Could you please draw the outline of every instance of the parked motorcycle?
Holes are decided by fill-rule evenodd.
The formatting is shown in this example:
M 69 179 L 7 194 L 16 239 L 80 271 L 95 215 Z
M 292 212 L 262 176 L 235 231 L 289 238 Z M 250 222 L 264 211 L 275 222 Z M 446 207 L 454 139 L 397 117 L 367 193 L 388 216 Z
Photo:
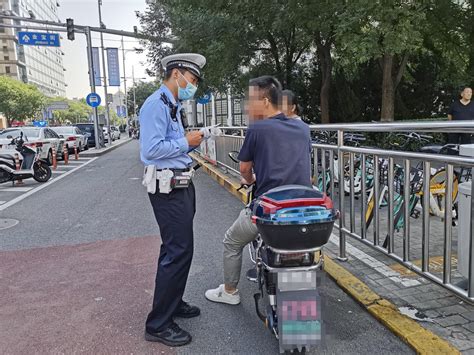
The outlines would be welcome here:
M 339 217 L 339 212 L 334 209 L 332 201 L 323 193 L 314 188 L 296 185 L 286 185 L 271 190 L 256 199 L 252 203 L 252 220 L 258 228 L 259 236 L 249 246 L 251 260 L 256 266 L 259 292 L 254 295 L 256 311 L 259 317 L 278 340 L 281 352 L 303 352 L 321 344 L 323 331 L 321 303 L 317 282 L 317 274 L 323 268 L 323 257 L 322 248 L 329 240 L 335 220 Z M 253 188 L 249 193 L 248 203 L 253 200 Z M 235 151 L 228 155 L 236 162 Z M 262 300 L 266 305 L 263 312 L 260 304 Z
M 32 178 L 38 182 L 42 183 L 46 182 L 51 178 L 52 172 L 46 161 L 40 159 L 39 151 L 32 148 L 24 144 L 23 136 L 23 132 L 21 132 L 20 136 L 16 138 L 9 136 L 12 140 L 9 145 L 4 145 L 0 150 L 0 183 L 4 183 L 10 181 L 24 180 L 30 178 Z M 20 168 L 18 171 L 16 168 L 16 156 L 18 157 Z

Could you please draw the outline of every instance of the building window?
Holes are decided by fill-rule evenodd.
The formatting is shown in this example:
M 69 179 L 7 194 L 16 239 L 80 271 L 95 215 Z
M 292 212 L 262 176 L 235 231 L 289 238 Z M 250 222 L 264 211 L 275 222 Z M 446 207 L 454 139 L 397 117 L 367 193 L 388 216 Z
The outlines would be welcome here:
M 8 66 L 5 67 L 5 71 L 7 74 L 11 73 L 10 67 Z
M 7 61 L 11 60 L 10 59 L 9 56 L 4 56 L 4 60 Z

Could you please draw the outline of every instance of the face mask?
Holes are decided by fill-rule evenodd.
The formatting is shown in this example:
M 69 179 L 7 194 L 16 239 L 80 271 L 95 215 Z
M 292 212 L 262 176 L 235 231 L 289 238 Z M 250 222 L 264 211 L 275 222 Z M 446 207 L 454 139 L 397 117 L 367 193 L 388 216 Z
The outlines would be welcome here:
M 192 84 L 185 78 L 183 74 L 179 73 L 184 79 L 187 83 L 186 88 L 184 88 L 184 89 L 179 86 L 178 81 L 176 81 L 178 86 L 178 98 L 181 100 L 188 100 L 193 98 L 197 90 L 197 87 Z

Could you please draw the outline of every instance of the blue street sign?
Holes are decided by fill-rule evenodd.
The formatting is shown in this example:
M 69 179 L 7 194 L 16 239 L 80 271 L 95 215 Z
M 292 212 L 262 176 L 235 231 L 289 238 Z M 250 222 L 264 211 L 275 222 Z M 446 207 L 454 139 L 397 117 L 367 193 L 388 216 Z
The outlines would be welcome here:
M 109 86 L 120 86 L 120 68 L 119 63 L 118 48 L 108 48 L 106 49 L 107 53 L 108 70 L 109 80 Z
M 201 97 L 197 99 L 197 103 L 202 104 L 208 104 L 211 100 L 212 93 L 211 92 L 207 92 L 206 94 Z
M 101 102 L 101 98 L 100 97 L 97 93 L 91 93 L 86 97 L 86 101 L 88 105 L 94 108 L 99 106 Z
M 46 127 L 48 124 L 48 122 L 46 121 L 33 121 L 33 126 L 36 127 Z
M 22 45 L 45 46 L 60 47 L 60 35 L 56 33 L 35 32 L 20 31 L 18 34 L 18 44 Z
M 92 50 L 92 61 L 93 67 L 94 81 L 96 86 L 102 86 L 101 76 L 100 61 L 99 48 L 97 47 L 93 47 Z
M 126 117 L 126 107 L 124 106 L 117 106 L 116 108 L 118 117 L 122 118 L 125 117 Z

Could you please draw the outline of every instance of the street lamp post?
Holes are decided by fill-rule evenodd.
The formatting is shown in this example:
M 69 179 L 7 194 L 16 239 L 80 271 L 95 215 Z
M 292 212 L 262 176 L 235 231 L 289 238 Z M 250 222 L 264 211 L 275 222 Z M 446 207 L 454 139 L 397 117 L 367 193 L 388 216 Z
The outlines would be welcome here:
M 106 61 L 104 45 L 103 33 L 101 31 L 100 35 L 101 45 L 102 59 L 103 69 L 104 91 L 105 99 L 106 113 L 105 111 L 107 131 L 110 137 L 110 114 L 108 98 L 107 82 Z M 101 12 L 102 0 L 98 0 L 99 22 L 99 28 L 106 28 L 102 21 L 102 14 Z M 113 140 L 109 139 L 109 144 L 112 145 L 112 141 Z
M 143 48 L 125 49 L 123 38 L 122 39 L 122 48 L 123 68 L 124 66 L 123 73 L 124 84 L 125 100 L 126 114 L 127 120 L 127 124 L 129 119 L 128 104 L 127 86 L 126 65 L 126 54 L 132 52 L 136 53 L 138 54 L 143 52 Z

